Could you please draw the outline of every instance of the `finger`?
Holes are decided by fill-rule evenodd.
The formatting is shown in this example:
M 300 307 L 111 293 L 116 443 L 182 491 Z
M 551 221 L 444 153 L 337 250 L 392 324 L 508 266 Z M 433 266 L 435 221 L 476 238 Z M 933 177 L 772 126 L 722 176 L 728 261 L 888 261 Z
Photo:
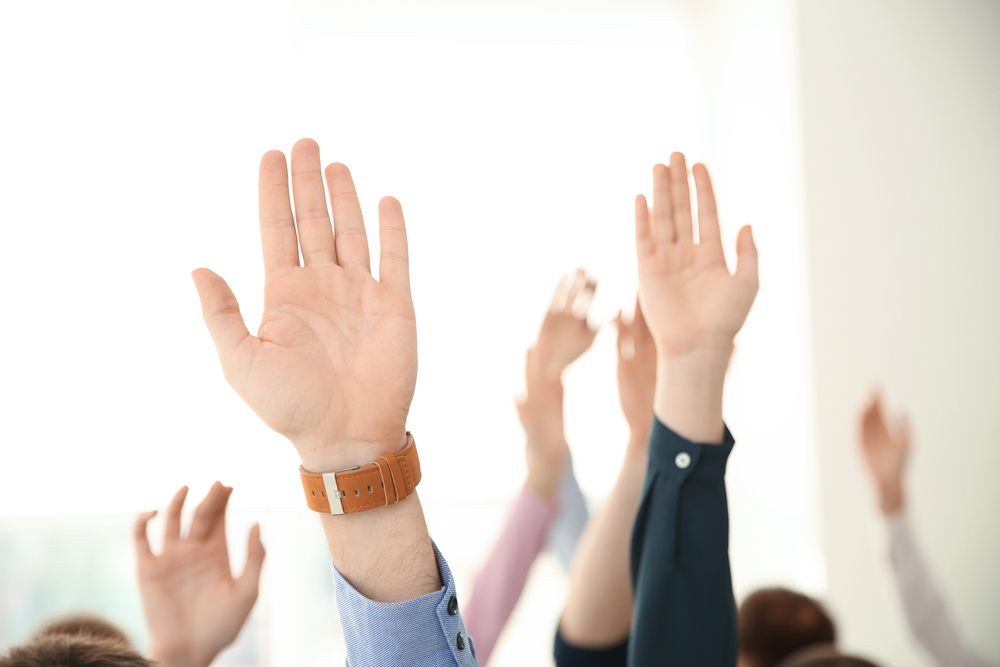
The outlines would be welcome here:
M 345 165 L 338 163 L 329 164 L 325 171 L 334 223 L 336 252 L 338 263 L 345 268 L 363 268 L 370 273 L 370 262 L 368 244 L 360 206 L 351 174 Z
M 568 274 L 561 277 L 553 296 L 550 306 L 550 312 L 561 312 L 566 308 L 567 296 L 572 280 L 572 276 Z
M 575 273 L 567 293 L 566 303 L 562 312 L 572 313 L 573 306 L 578 296 L 586 284 L 586 276 L 585 272 L 582 268 L 578 268 Z
M 248 541 L 248 555 L 245 567 L 237 582 L 240 589 L 246 598 L 255 600 L 258 594 L 261 571 L 266 552 L 260 538 L 260 529 L 259 524 L 255 524 L 251 529 Z
M 698 204 L 698 217 L 699 245 L 709 247 L 718 252 L 719 258 L 723 256 L 722 251 L 720 227 L 714 191 L 707 168 L 702 164 L 696 164 L 693 168 Z
M 181 513 L 189 487 L 183 486 L 175 495 L 172 499 L 168 507 L 166 516 L 164 532 L 164 542 L 176 541 L 180 539 L 181 520 Z
M 637 257 L 641 258 L 650 254 L 653 252 L 654 246 L 650 230 L 650 214 L 646 199 L 643 195 L 638 195 L 635 200 L 635 232 Z
M 397 286 L 409 289 L 408 254 L 408 246 L 404 218 L 399 202 L 394 197 L 384 197 L 379 203 L 379 227 L 380 249 L 379 281 L 385 284 Z
M 225 514 L 225 509 L 231 494 L 232 489 L 221 484 L 217 480 L 212 486 L 206 496 L 198 506 L 195 511 L 188 537 L 191 540 L 203 541 L 210 537 L 216 530 Z
M 142 513 L 137 516 L 134 526 L 133 538 L 137 559 L 141 560 L 152 557 L 152 553 L 148 539 L 147 530 L 148 522 L 157 515 L 157 510 Z
M 328 213 L 318 144 L 313 139 L 300 139 L 293 147 L 291 154 L 291 171 L 296 223 L 304 266 L 335 263 L 337 259 L 332 224 Z
M 670 158 L 670 186 L 673 211 L 673 217 L 676 241 L 689 243 L 693 242 L 693 230 L 688 170 L 686 166 L 685 156 L 679 152 L 673 152 Z
M 239 305 L 232 291 L 224 280 L 212 271 L 203 268 L 193 271 L 192 275 L 201 304 L 203 317 L 224 367 L 235 350 L 251 337 L 240 312 Z
M 758 285 L 758 253 L 753 239 L 751 227 L 747 225 L 740 230 L 737 239 L 737 264 L 735 276 L 740 281 L 752 286 L 755 292 Z
M 290 267 L 299 266 L 299 251 L 288 192 L 288 176 L 285 156 L 279 151 L 270 151 L 262 157 L 259 174 L 259 218 L 265 273 Z
M 650 232 L 654 243 L 658 245 L 674 243 L 676 239 L 676 231 L 674 227 L 674 219 L 672 195 L 671 172 L 670 168 L 662 164 L 656 164 L 653 169 L 653 178 L 654 186 L 652 214 L 650 228 Z
M 597 280 L 592 278 L 588 278 L 582 290 L 578 295 L 571 307 L 571 311 L 574 317 L 581 320 L 587 320 L 589 309 L 595 295 Z

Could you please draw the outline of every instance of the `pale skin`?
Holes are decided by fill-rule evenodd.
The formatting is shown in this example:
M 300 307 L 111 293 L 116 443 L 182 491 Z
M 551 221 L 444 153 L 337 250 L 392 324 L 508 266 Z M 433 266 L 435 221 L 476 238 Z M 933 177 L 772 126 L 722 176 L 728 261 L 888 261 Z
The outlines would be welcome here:
M 904 510 L 904 474 L 910 448 L 910 432 L 908 420 L 905 415 L 887 415 L 879 393 L 873 393 L 862 410 L 859 421 L 859 440 L 861 452 L 867 469 L 877 489 L 881 511 L 888 517 Z
M 244 572 L 238 577 L 232 576 L 225 533 L 225 511 L 232 489 L 216 482 L 196 509 L 187 538 L 181 538 L 181 513 L 188 490 L 185 486 L 176 493 L 167 510 L 162 554 L 152 554 L 147 536 L 147 523 L 157 512 L 146 512 L 137 518 L 134 534 L 139 587 L 150 638 L 147 656 L 163 667 L 207 667 L 219 652 L 235 640 L 257 599 L 261 569 L 265 554 L 258 525 L 251 529 L 248 545 L 248 556 Z
M 656 349 L 638 302 L 631 324 L 618 315 L 618 357 L 617 372 L 620 403 L 630 430 L 630 436 L 624 461 L 615 484 L 605 503 L 588 524 L 581 538 L 571 570 L 569 592 L 560 622 L 560 630 L 564 638 L 575 646 L 598 648 L 617 645 L 627 637 L 631 623 L 632 607 L 631 584 L 629 578 L 628 545 L 646 470 L 646 444 L 652 419 L 656 374 Z
M 729 272 L 725 260 L 713 188 L 706 166 L 697 163 L 692 169 L 698 200 L 698 243 L 694 243 L 688 174 L 683 153 L 672 153 L 669 167 L 661 164 L 653 168 L 654 191 L 652 208 L 641 194 L 635 202 L 636 234 L 640 301 L 657 348 L 657 383 L 653 409 L 658 418 L 681 436 L 698 443 L 721 443 L 723 437 L 722 396 L 725 374 L 736 334 L 746 319 L 758 290 L 757 252 L 749 225 L 741 229 L 736 240 L 737 267 L 734 275 Z
M 693 220 L 685 156 L 673 153 L 669 166 L 658 164 L 653 168 L 653 204 L 651 209 L 643 195 L 636 197 L 635 213 L 640 305 L 656 354 L 652 411 L 658 419 L 681 436 L 696 443 L 718 444 L 723 441 L 722 399 L 724 380 L 735 337 L 747 317 L 758 289 L 757 253 L 749 226 L 741 229 L 737 241 L 737 270 L 731 275 L 725 263 L 713 189 L 706 167 L 697 163 L 693 169 L 698 200 L 699 220 Z M 628 560 L 629 537 L 640 498 L 646 463 L 644 448 L 630 447 L 620 475 L 603 511 L 591 522 L 581 540 L 571 576 L 570 589 L 560 626 L 563 635 L 571 644 L 595 648 L 616 645 L 628 636 L 632 610 Z M 693 242 L 697 223 L 699 243 Z
M 596 286 L 596 280 L 587 276 L 581 268 L 572 275 L 564 277 L 558 286 L 535 343 L 526 353 L 526 395 L 517 402 L 518 415 L 526 435 L 528 471 L 525 487 L 538 497 L 552 501 L 557 494 L 568 456 L 568 448 L 564 432 L 562 375 L 565 369 L 583 354 L 592 344 L 597 332 L 587 325 L 587 314 Z
M 266 424 L 292 441 L 306 470 L 323 473 L 365 464 L 385 453 L 398 451 L 406 444 L 406 421 L 415 386 L 417 367 L 416 326 L 409 282 L 406 230 L 399 202 L 388 196 L 379 202 L 380 271 L 378 281 L 371 274 L 367 237 L 355 186 L 347 167 L 335 162 L 322 171 L 318 144 L 302 138 L 291 151 L 291 194 L 285 157 L 278 151 L 267 152 L 260 161 L 259 214 L 265 278 L 263 316 L 256 337 L 248 333 L 235 296 L 223 279 L 205 268 L 192 273 L 201 300 L 203 315 L 218 352 L 226 380 Z M 414 494 L 401 503 L 344 516 L 320 515 L 334 564 L 349 583 L 369 599 L 381 602 L 405 601 L 439 589 L 442 584 L 418 496 Z

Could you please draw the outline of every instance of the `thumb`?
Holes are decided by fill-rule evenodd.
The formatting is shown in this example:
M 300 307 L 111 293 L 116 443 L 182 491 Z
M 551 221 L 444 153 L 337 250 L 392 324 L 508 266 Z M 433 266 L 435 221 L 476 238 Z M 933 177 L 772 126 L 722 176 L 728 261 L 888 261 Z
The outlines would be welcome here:
M 754 285 L 755 289 L 758 283 L 758 253 L 753 238 L 751 226 L 747 225 L 742 228 L 739 233 L 737 239 L 737 265 L 735 275 L 737 279 L 748 283 Z
M 242 318 L 237 300 L 227 283 L 219 276 L 210 270 L 201 268 L 191 272 L 200 299 L 203 317 L 224 367 L 227 359 L 250 334 Z
M 243 572 L 238 579 L 238 585 L 243 593 L 248 599 L 256 600 L 258 593 L 262 566 L 266 553 L 260 538 L 260 524 L 255 524 L 250 532 L 248 543 L 248 555 L 246 564 Z

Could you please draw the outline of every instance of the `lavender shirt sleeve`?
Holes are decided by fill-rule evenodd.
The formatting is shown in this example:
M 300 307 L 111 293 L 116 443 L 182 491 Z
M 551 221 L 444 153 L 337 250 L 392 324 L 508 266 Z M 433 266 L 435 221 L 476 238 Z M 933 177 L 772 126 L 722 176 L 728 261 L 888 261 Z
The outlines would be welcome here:
M 522 489 L 507 520 L 505 527 L 480 573 L 475 579 L 469 603 L 463 608 L 463 617 L 469 634 L 475 641 L 477 659 L 481 665 L 486 665 L 498 638 L 521 594 L 531 566 L 546 544 L 549 528 L 557 511 L 557 506 L 538 497 L 526 489 Z
M 970 649 L 963 641 L 953 621 L 943 595 L 938 588 L 920 550 L 906 514 L 901 514 L 887 518 L 891 560 L 898 590 L 909 627 L 916 639 L 934 658 L 940 667 L 996 667 L 995 663 L 987 661 Z

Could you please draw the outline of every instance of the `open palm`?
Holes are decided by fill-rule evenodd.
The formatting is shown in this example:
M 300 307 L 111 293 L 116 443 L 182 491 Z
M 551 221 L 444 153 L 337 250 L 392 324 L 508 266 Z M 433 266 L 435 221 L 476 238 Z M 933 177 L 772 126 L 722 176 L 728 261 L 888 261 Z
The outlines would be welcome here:
M 181 512 L 187 492 L 186 486 L 175 495 L 167 511 L 163 552 L 158 557 L 152 554 L 147 537 L 146 523 L 157 513 L 151 512 L 140 515 L 135 525 L 135 540 L 139 586 L 150 637 L 148 655 L 166 667 L 207 667 L 220 651 L 234 641 L 256 601 L 264 552 L 257 525 L 251 530 L 247 566 L 240 578 L 232 577 L 225 534 L 225 511 L 232 489 L 216 482 L 196 510 L 187 539 L 182 539 L 180 532 Z
M 881 397 L 874 393 L 863 409 L 860 420 L 859 438 L 865 463 L 873 479 L 881 489 L 896 489 L 901 487 L 904 470 L 909 451 L 909 427 L 905 416 L 898 417 L 891 425 L 885 414 Z
M 680 355 L 703 348 L 718 349 L 728 355 L 733 339 L 745 320 L 757 292 L 757 254 L 749 226 L 741 229 L 737 242 L 738 265 L 735 275 L 730 274 L 725 261 L 715 200 L 711 182 L 706 168 L 698 163 L 693 170 L 697 193 L 699 242 L 694 243 L 694 225 L 686 164 L 683 154 L 673 153 L 669 167 L 661 165 L 654 166 L 654 195 L 652 211 L 641 194 L 636 200 L 636 235 L 640 298 L 643 312 L 661 354 Z
M 571 275 L 564 276 L 557 287 L 551 305 L 545 316 L 537 339 L 528 354 L 529 381 L 533 372 L 538 374 L 538 379 L 546 381 L 556 381 L 560 379 L 563 371 L 592 345 L 597 332 L 589 328 L 587 320 L 590 305 L 596 289 L 596 279 L 588 276 L 582 268 Z
M 264 422 L 293 441 L 308 468 L 317 468 L 342 458 L 348 450 L 375 445 L 376 455 L 405 443 L 405 423 L 415 386 L 417 365 L 415 317 L 409 288 L 406 234 L 399 202 L 387 197 L 380 202 L 380 280 L 372 278 L 365 229 L 353 180 L 346 166 L 334 163 L 325 170 L 334 225 L 327 211 L 318 146 L 306 138 L 293 147 L 291 165 L 295 214 L 293 218 L 284 155 L 273 150 L 261 160 L 259 190 L 260 223 L 265 272 L 265 307 L 257 337 L 249 335 L 234 296 L 222 278 L 203 268 L 194 272 L 206 322 L 214 340 L 227 380 Z

